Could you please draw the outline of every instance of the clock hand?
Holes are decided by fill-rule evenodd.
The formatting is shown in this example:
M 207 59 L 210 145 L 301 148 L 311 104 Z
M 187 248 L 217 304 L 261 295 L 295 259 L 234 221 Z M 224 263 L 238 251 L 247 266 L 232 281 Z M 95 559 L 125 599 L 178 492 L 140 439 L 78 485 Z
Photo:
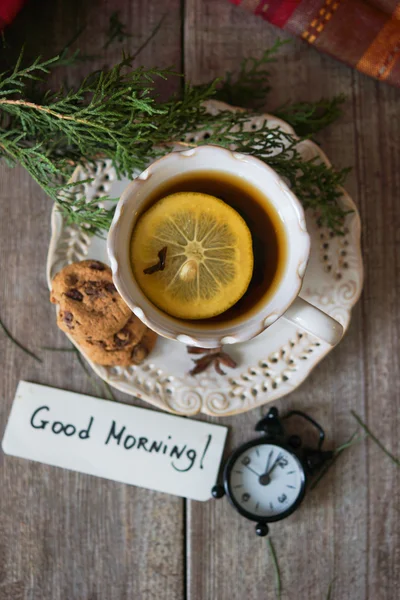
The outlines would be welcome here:
M 267 485 L 270 483 L 271 479 L 270 475 L 273 471 L 279 462 L 281 455 L 279 454 L 273 464 L 271 468 L 261 475 L 260 475 L 259 479 L 259 483 L 262 485 Z
M 258 473 L 248 465 L 243 465 L 252 472 L 259 477 L 260 477 L 260 474 Z
M 266 475 L 270 476 L 270 475 L 273 471 L 279 462 L 281 455 L 278 455 L 277 459 L 276 459 L 271 468 L 266 474 Z
M 274 450 L 271 450 L 268 457 L 266 465 L 265 472 L 264 474 L 268 473 L 269 468 L 271 460 Z

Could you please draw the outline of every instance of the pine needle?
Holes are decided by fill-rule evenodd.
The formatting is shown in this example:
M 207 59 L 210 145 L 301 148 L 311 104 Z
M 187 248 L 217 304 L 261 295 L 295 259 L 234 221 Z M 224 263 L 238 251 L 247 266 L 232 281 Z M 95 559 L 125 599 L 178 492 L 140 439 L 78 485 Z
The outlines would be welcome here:
M 106 394 L 105 394 L 108 400 L 116 402 L 116 399 L 113 394 L 111 387 L 107 382 L 103 381 L 102 381 Z
M 69 348 L 60 348 L 45 346 L 44 347 L 43 345 L 42 350 L 57 352 L 74 352 L 76 351 L 75 347 Z
M 326 595 L 326 600 L 331 600 L 332 596 L 333 586 L 335 579 L 336 578 L 333 578 L 330 583 L 328 588 L 327 597 Z
M 275 580 L 276 584 L 275 586 L 276 592 L 276 596 L 277 600 L 281 600 L 281 589 L 282 591 L 281 581 L 280 570 L 275 549 L 271 538 L 267 538 L 267 543 L 273 564 L 275 573 Z
M 361 418 L 355 411 L 351 410 L 352 415 L 370 438 L 374 441 L 383 452 L 398 466 L 400 466 L 400 459 L 394 456 L 391 452 L 386 449 L 380 441 L 371 431 L 368 427 L 362 420 Z
M 334 450 L 334 454 L 332 459 L 323 466 L 317 477 L 313 479 L 309 487 L 310 490 L 313 490 L 334 464 L 339 457 L 343 451 L 365 438 L 358 434 L 358 431 L 355 431 L 349 439 L 343 444 Z
M 120 11 L 114 11 L 110 17 L 106 43 L 103 47 L 105 49 L 116 40 L 120 43 L 129 38 L 134 36 L 126 31 L 126 26 L 119 18 Z M 156 35 L 160 29 L 168 13 L 164 13 L 159 21 L 149 35 L 134 53 L 132 56 L 132 61 L 136 58 Z
M 138 56 L 149 43 L 156 35 L 160 29 L 168 13 L 164 13 L 159 21 L 149 35 L 134 53 L 132 59 L 136 59 Z
M 92 383 L 98 397 L 103 397 L 102 388 L 97 378 L 89 369 L 85 363 L 85 362 L 82 356 L 78 350 L 76 348 L 76 356 L 80 365 Z
M 334 450 L 335 457 L 337 455 L 338 455 L 344 450 L 356 444 L 360 441 L 361 441 L 366 438 L 359 434 L 357 436 L 357 431 L 352 434 L 352 435 L 347 442 L 344 443 L 340 446 Z
M 81 62 L 92 59 L 97 57 L 93 55 L 83 55 L 79 49 L 72 51 L 71 47 L 80 37 L 87 27 L 84 23 L 75 33 L 69 41 L 67 42 L 59 53 L 58 60 L 52 63 L 52 68 L 63 66 L 73 66 Z
M 28 355 L 30 356 L 38 362 L 42 363 L 43 362 L 41 358 L 21 344 L 18 340 L 15 339 L 9 331 L 4 324 L 0 318 L 0 326 L 4 333 L 8 338 L 11 341 L 19 348 Z

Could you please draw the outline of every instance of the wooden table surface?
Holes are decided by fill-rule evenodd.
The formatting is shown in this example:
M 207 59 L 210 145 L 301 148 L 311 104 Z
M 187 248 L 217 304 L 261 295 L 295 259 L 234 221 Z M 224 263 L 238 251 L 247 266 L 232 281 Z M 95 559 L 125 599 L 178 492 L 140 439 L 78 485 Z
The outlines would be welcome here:
M 0 455 L 0 600 L 230 600 L 275 598 L 275 575 L 266 540 L 255 537 L 253 525 L 237 515 L 225 500 L 199 503 Z M 298 390 L 278 403 L 281 409 L 306 409 L 326 426 L 330 448 L 342 444 L 357 427 L 350 410 L 357 411 L 389 450 L 399 457 L 400 239 L 400 145 L 399 90 L 376 82 L 296 41 L 284 47 L 273 71 L 273 90 L 265 106 L 270 110 L 287 100 L 312 100 L 344 92 L 348 96 L 342 118 L 318 137 L 323 149 L 337 166 L 354 166 L 346 185 L 360 210 L 363 223 L 363 250 L 365 262 L 365 287 L 345 339 Z M 333 579 L 331 600 L 395 600 L 400 586 L 400 470 L 373 442 L 364 440 L 344 454 L 294 515 L 270 529 L 280 568 L 283 600 L 324 600 Z M 81 25 L 88 24 L 79 44 L 84 53 L 104 56 L 62 72 L 58 77 L 71 83 L 91 67 L 119 59 L 122 45 L 115 44 L 101 51 L 111 12 L 118 9 L 132 36 L 126 43 L 133 50 L 140 45 L 164 13 L 168 13 L 160 31 L 137 59 L 138 64 L 166 66 L 175 65 L 191 82 L 200 83 L 235 69 L 243 56 L 258 56 L 278 36 L 278 30 L 222 0 L 32 0 L 9 30 L 8 38 L 13 51 L 25 40 L 28 54 L 55 54 Z M 21 342 L 31 348 L 66 345 L 64 335 L 56 328 L 54 308 L 49 303 L 45 275 L 45 264 L 50 232 L 51 202 L 24 171 L 1 166 L 0 274 L 1 319 Z M 95 395 L 93 383 L 71 354 L 41 351 L 43 365 L 31 360 L 0 333 L 1 373 L 0 436 L 4 430 L 18 381 L 22 379 Z M 230 448 L 252 437 L 259 410 L 219 421 L 230 427 Z M 179 89 L 180 81 L 165 84 L 163 94 Z M 122 394 L 116 394 L 121 401 L 140 403 Z

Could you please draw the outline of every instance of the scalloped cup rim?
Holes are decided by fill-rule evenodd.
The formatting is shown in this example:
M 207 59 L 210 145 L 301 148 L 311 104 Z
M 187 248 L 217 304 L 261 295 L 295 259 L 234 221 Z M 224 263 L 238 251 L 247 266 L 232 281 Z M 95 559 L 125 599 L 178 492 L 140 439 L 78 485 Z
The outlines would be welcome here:
M 302 279 L 310 250 L 310 240 L 306 229 L 303 209 L 299 201 L 275 171 L 259 159 L 249 155 L 239 154 L 222 147 L 210 145 L 205 145 L 184 151 L 174 151 L 153 162 L 147 169 L 126 187 L 119 200 L 107 239 L 107 246 L 114 282 L 119 292 L 133 312 L 150 328 L 162 336 L 174 340 L 190 340 L 189 344 L 209 348 L 216 347 L 223 344 L 243 342 L 255 337 L 268 327 L 268 320 L 271 315 L 282 315 L 292 303 L 298 295 L 302 284 Z M 280 281 L 267 303 L 247 318 L 243 318 L 238 322 L 223 324 L 207 329 L 192 322 L 181 321 L 167 315 L 148 300 L 134 279 L 129 257 L 130 237 L 141 207 L 145 203 L 146 195 L 161 184 L 165 176 L 172 177 L 186 171 L 207 170 L 211 169 L 231 173 L 246 178 L 259 188 L 277 210 L 290 233 L 287 237 L 287 261 Z

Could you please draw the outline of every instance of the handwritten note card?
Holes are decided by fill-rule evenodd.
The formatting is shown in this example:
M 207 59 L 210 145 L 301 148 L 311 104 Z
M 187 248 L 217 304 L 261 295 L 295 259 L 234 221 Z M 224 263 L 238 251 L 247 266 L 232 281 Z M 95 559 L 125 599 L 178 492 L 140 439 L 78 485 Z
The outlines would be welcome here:
M 108 401 L 22 381 L 18 386 L 2 445 L 4 452 L 11 455 L 113 480 L 198 500 L 205 501 L 211 497 L 211 488 L 216 482 L 228 428 L 185 418 Z

